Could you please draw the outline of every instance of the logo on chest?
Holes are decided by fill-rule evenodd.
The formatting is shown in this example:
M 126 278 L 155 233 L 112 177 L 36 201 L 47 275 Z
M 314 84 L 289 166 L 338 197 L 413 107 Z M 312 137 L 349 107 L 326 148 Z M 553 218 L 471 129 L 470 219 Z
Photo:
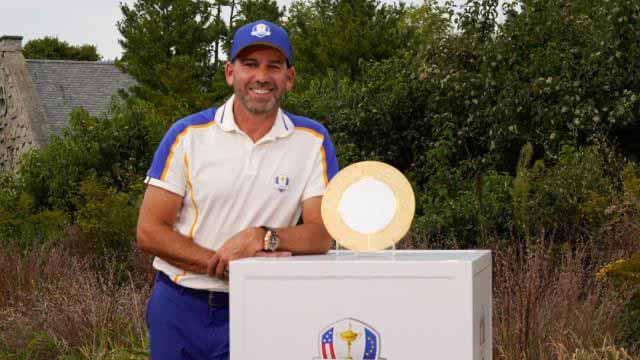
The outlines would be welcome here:
M 289 186 L 289 183 L 290 179 L 286 176 L 279 176 L 275 177 L 275 187 L 279 192 L 283 192 L 287 190 Z

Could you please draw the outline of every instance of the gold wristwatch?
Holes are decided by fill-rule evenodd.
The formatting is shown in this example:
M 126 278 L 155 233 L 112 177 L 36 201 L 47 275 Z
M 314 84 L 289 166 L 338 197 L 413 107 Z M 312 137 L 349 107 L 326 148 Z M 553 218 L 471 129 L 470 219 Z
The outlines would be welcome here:
M 265 235 L 263 241 L 263 250 L 266 251 L 275 251 L 279 246 L 280 240 L 278 235 L 276 231 L 275 230 L 265 226 L 261 226 L 261 228 L 265 230 Z

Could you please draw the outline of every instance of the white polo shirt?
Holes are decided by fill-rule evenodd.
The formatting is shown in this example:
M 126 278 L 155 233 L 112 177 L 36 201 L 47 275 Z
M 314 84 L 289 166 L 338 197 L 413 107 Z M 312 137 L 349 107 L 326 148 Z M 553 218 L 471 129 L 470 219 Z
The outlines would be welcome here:
M 328 181 L 338 172 L 338 166 L 334 147 L 325 128 L 316 121 L 286 113 L 280 109 L 271 130 L 255 144 L 239 127 L 233 118 L 233 96 L 219 109 L 213 108 L 191 115 L 175 123 L 163 138 L 155 154 L 145 182 L 165 189 L 183 197 L 183 205 L 174 227 L 175 231 L 191 238 L 199 245 L 212 250 L 217 250 L 232 236 L 245 229 L 262 225 L 276 228 L 296 225 L 301 214 L 301 205 L 304 200 L 324 194 Z M 153 261 L 154 268 L 167 274 L 174 282 L 187 287 L 220 291 L 228 291 L 228 283 L 205 275 L 188 273 L 157 257 Z

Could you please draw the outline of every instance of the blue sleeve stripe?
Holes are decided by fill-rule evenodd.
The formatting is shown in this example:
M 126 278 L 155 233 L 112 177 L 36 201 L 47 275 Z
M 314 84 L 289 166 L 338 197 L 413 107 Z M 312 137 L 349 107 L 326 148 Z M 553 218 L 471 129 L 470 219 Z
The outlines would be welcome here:
M 331 140 L 328 132 L 324 126 L 318 122 L 304 117 L 298 116 L 288 113 L 286 113 L 293 123 L 296 128 L 297 129 L 309 132 L 313 135 L 322 139 L 322 151 L 325 181 L 325 185 L 335 176 L 339 169 L 339 167 L 334 146 Z
M 321 151 L 324 181 L 325 187 L 329 182 L 337 172 L 338 166 L 334 148 L 332 143 L 328 137 L 318 132 L 314 129 L 308 128 L 306 127 L 296 126 L 296 129 L 307 132 L 316 137 L 322 140 L 322 144 Z
M 323 171 L 324 182 L 325 186 L 328 184 L 329 180 L 330 180 L 328 176 L 327 157 L 327 156 L 324 144 L 326 142 L 324 141 L 325 137 L 321 134 L 312 129 L 304 127 L 296 126 L 296 130 L 304 131 L 318 138 L 323 142 L 323 146 L 321 147 L 321 151 Z
M 215 121 L 211 113 L 210 116 L 206 117 L 197 116 L 186 118 L 174 124 L 164 137 L 154 155 L 151 166 L 147 174 L 151 178 L 158 179 L 164 181 L 171 164 L 175 150 L 182 139 L 191 129 L 208 127 L 214 125 Z M 199 115 L 205 112 L 198 114 Z
M 323 147 L 326 154 L 326 161 L 328 181 L 329 181 L 338 173 L 339 167 L 334 146 L 329 136 L 325 136 L 323 143 Z
M 175 149 L 185 135 L 190 130 L 191 126 L 188 126 L 178 134 L 174 141 L 166 158 L 164 167 L 160 177 L 160 181 L 161 180 L 165 181 L 168 170 L 170 167 L 175 151 Z

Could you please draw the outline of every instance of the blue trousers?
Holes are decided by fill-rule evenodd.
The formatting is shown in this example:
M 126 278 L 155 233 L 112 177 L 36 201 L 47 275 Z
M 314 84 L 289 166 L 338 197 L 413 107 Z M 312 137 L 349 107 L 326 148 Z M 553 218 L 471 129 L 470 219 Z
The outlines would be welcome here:
M 228 294 L 191 289 L 175 284 L 162 272 L 158 272 L 152 293 L 147 305 L 147 324 L 149 332 L 151 360 L 229 360 L 229 319 Z

